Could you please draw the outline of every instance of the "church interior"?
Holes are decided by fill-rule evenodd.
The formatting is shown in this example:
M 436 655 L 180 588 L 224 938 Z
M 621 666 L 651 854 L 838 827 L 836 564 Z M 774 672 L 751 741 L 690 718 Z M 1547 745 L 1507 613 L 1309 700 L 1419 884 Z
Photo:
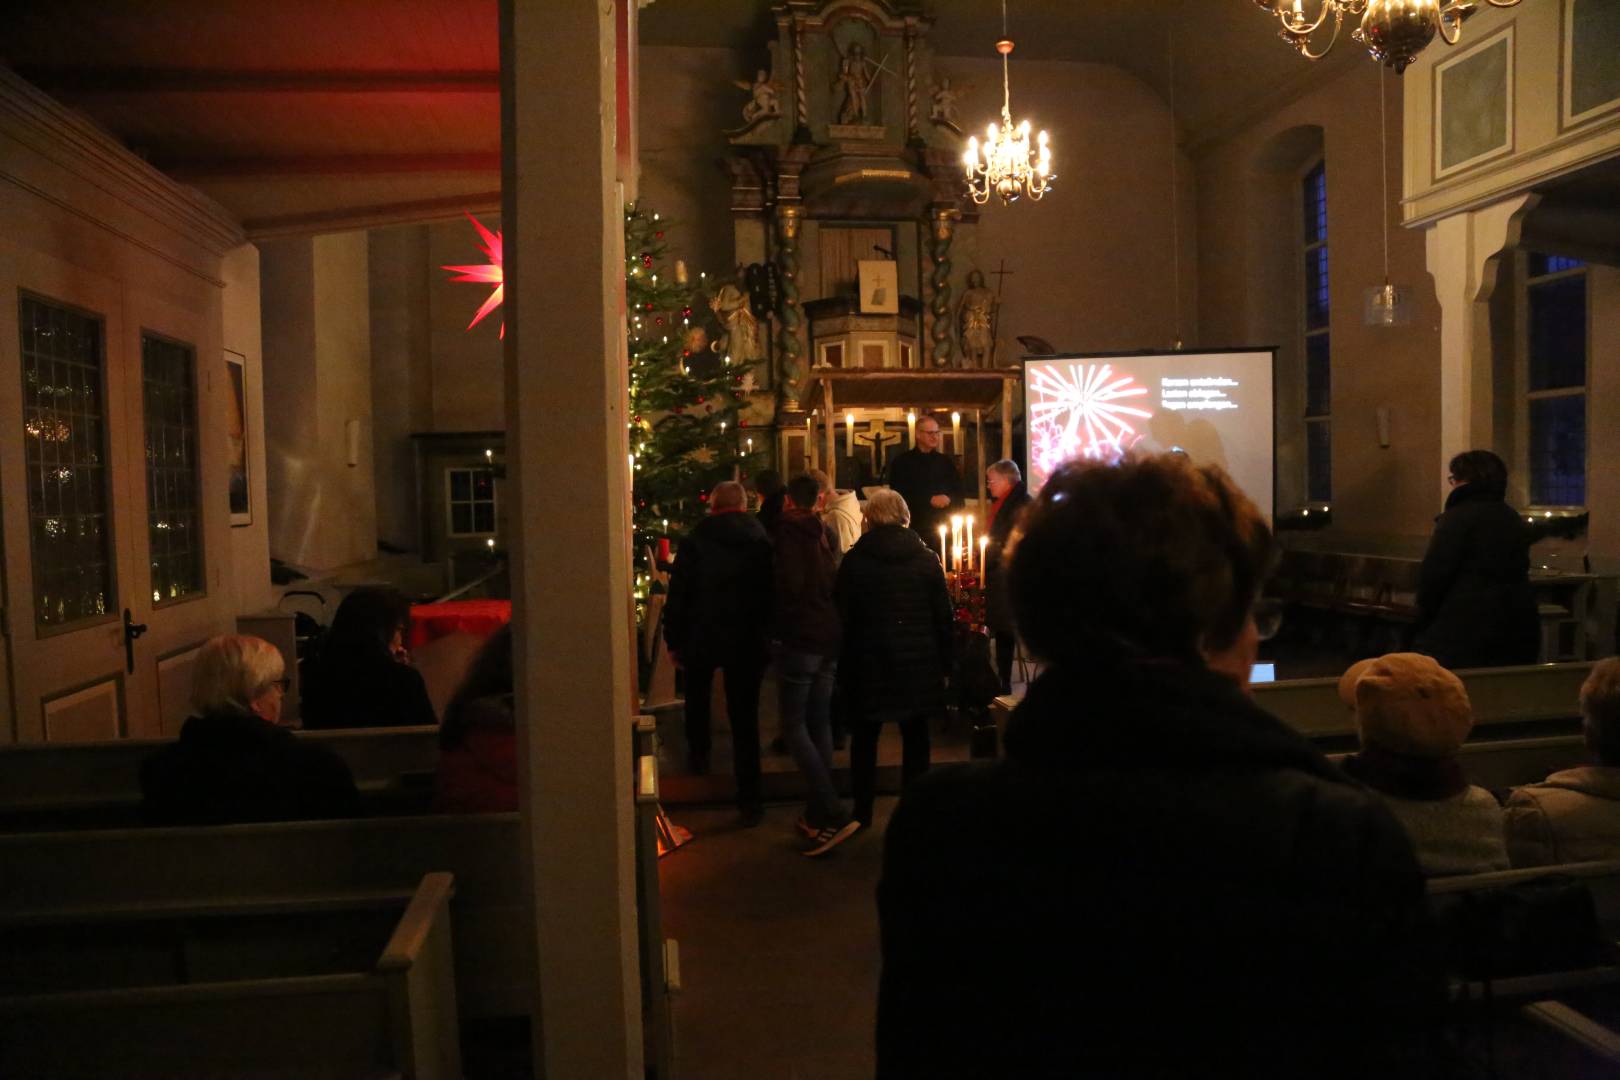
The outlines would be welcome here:
M 946 502 L 909 506 L 912 529 L 942 564 L 953 619 L 1012 673 L 970 706 L 958 673 L 932 735 L 934 767 L 1005 755 L 1001 736 L 1042 664 L 984 612 L 1000 462 L 1031 492 L 1064 461 L 1163 452 L 1222 467 L 1262 512 L 1280 551 L 1265 597 L 1287 616 L 1254 665 L 1253 701 L 1330 757 L 1358 747 L 1339 677 L 1354 662 L 1411 646 L 1426 558 L 1465 451 L 1488 450 L 1508 470 L 1500 498 L 1524 520 L 1535 654 L 1458 664 L 1474 713 L 1463 767 L 1475 785 L 1504 792 L 1583 758 L 1582 684 L 1619 646 L 1620 456 L 1620 2 L 1605 0 L 371 0 L 190 3 L 5 0 L 0 43 L 0 635 L 0 1076 L 870 1077 L 884 827 L 911 772 L 893 724 L 877 740 L 877 814 L 829 859 L 799 859 L 789 838 L 807 783 L 779 738 L 779 674 L 756 677 L 754 828 L 748 828 L 733 686 L 665 638 L 686 542 L 736 480 L 754 509 L 810 469 L 868 513 L 914 453 L 949 474 Z M 211 640 L 262 637 L 280 653 L 280 724 L 348 764 L 361 810 L 342 820 L 160 825 L 142 813 L 143 760 L 181 739 Z M 299 682 L 349 596 L 378 590 L 410 604 L 401 639 L 437 720 L 324 729 Z M 1620 958 L 1574 978 L 1499 988 L 1503 1052 L 1481 1076 L 1603 1075 L 1620 1064 Z M 509 643 L 511 804 L 499 811 L 434 812 L 444 719 L 495 634 Z M 1611 945 L 1620 935 L 1620 860 L 1578 864 Z M 1530 871 L 1429 879 L 1438 906 Z M 688 698 L 702 669 L 715 744 L 695 744 Z M 826 767 L 842 795 L 855 769 L 841 741 Z

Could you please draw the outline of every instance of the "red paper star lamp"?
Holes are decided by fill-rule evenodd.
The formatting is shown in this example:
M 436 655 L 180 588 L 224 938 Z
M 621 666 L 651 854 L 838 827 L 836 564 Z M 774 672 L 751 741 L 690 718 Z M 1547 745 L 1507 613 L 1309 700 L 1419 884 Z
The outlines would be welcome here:
M 470 330 L 502 303 L 504 286 L 501 232 L 492 233 L 470 214 L 466 214 L 481 238 L 481 248 L 491 262 L 475 265 L 445 265 L 440 268 L 457 274 L 450 281 L 490 284 L 494 284 L 494 289 L 479 308 L 466 329 Z M 500 337 L 504 339 L 504 320 L 500 332 Z

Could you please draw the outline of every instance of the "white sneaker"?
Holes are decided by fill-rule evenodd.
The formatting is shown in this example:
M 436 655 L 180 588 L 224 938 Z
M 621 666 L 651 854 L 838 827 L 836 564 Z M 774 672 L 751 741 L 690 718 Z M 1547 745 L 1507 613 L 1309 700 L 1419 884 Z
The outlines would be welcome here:
M 827 826 L 818 831 L 812 843 L 801 853 L 808 857 L 816 857 L 826 854 L 860 830 L 862 824 L 857 820 L 852 819 L 840 826 Z

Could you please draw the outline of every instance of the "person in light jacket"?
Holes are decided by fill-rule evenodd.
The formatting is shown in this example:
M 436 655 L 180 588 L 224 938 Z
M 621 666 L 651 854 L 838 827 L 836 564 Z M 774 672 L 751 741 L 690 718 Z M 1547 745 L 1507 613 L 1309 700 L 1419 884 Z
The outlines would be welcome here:
M 1514 789 L 1506 805 L 1506 828 L 1509 853 L 1515 868 L 1588 861 L 1620 859 L 1620 658 L 1610 657 L 1597 663 L 1579 691 L 1585 741 L 1594 763 L 1555 772 L 1542 782 Z
M 860 538 L 862 525 L 862 509 L 854 491 L 836 489 L 828 474 L 818 469 L 812 469 L 807 473 L 817 481 L 822 495 L 820 518 L 833 530 L 835 542 L 835 558 L 840 561 Z

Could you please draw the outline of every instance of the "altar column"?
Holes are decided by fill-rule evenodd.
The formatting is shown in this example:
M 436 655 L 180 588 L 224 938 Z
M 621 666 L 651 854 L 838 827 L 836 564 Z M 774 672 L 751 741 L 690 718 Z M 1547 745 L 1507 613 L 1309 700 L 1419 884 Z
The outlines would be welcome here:
M 640 1078 L 643 1072 L 630 735 L 634 673 L 629 619 L 627 376 L 623 358 L 622 201 L 615 174 L 615 5 L 592 0 L 554 0 L 542 5 L 500 0 L 500 39 L 504 262 L 507 278 L 504 344 L 514 613 L 522 871 L 534 900 L 535 993 L 531 1007 L 537 1076 Z M 558 477 L 589 478 L 572 484 L 566 507 L 556 502 Z

